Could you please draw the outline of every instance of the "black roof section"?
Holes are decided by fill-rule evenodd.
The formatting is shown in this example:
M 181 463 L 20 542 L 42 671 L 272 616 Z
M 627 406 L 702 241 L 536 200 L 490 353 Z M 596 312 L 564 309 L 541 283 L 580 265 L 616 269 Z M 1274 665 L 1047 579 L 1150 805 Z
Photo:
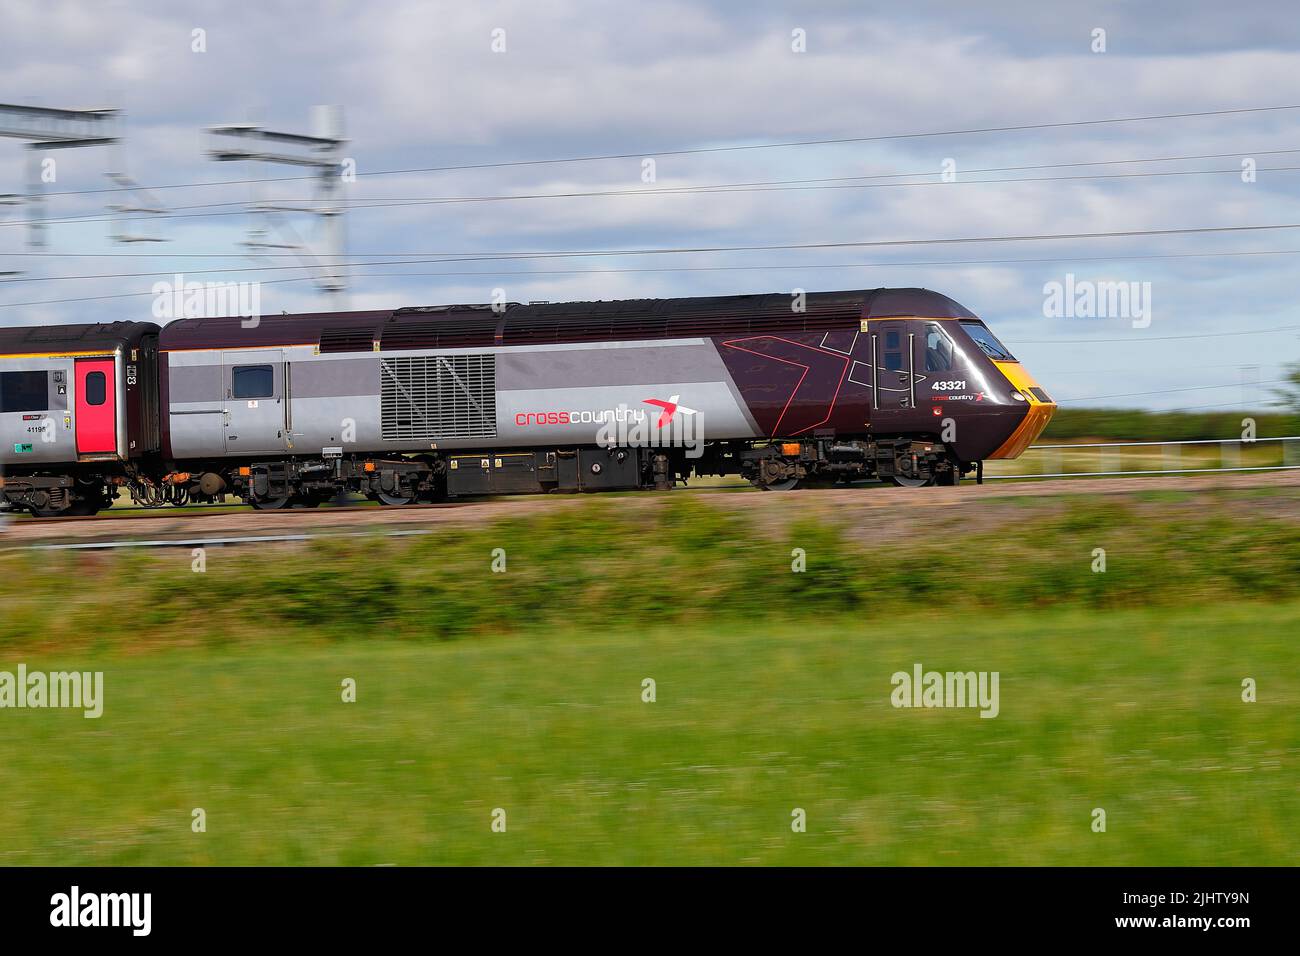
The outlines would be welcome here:
M 142 335 L 159 332 L 159 326 L 151 322 L 116 321 L 111 323 L 58 325 L 41 325 L 0 328 L 0 354 L 37 354 L 71 352 L 111 352 L 119 346 L 128 347 L 138 344 Z
M 160 336 L 160 348 L 166 350 L 225 348 L 317 344 L 323 335 L 344 332 L 372 333 L 385 320 L 393 314 L 392 310 L 268 315 L 260 316 L 255 325 L 245 326 L 251 320 L 237 317 L 191 318 L 176 319 L 165 325 Z
M 868 297 L 864 318 L 877 318 L 913 316 L 920 318 L 977 318 L 974 314 L 946 295 L 922 288 L 900 288 L 894 289 L 882 288 L 865 293 Z
M 924 289 L 881 289 L 805 294 L 803 311 L 794 310 L 792 294 L 785 293 L 730 296 L 550 303 L 507 303 L 499 313 L 486 304 L 413 307 L 391 310 L 264 316 L 253 328 L 237 317 L 179 319 L 164 327 L 159 344 L 162 349 L 200 349 L 312 344 L 323 353 L 478 347 L 502 345 L 756 334 L 766 331 L 825 331 L 855 326 L 860 319 L 905 316 L 932 318 L 966 318 L 975 316 L 949 297 Z

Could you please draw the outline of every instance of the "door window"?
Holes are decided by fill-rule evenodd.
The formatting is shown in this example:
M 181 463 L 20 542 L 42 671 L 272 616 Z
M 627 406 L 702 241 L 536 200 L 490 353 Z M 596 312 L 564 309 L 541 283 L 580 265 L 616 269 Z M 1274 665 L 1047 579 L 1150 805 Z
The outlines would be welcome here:
M 87 404 L 91 406 L 102 406 L 106 400 L 106 377 L 103 371 L 92 371 L 87 374 L 85 381 L 86 394 L 85 399 Z
M 232 369 L 232 397 L 238 399 L 255 399 L 272 397 L 274 393 L 274 379 L 273 366 L 269 364 L 255 365 L 237 366 Z
M 901 344 L 901 333 L 895 329 L 886 331 L 885 340 L 884 366 L 887 370 L 902 372 L 905 367 L 904 356 Z

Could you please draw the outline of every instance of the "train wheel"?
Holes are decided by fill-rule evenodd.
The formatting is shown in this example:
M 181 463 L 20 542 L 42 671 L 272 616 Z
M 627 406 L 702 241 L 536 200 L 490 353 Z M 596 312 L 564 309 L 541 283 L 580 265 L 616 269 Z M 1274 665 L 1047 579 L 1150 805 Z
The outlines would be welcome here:
M 796 477 L 778 481 L 764 482 L 754 481 L 755 486 L 764 491 L 787 491 L 795 489 L 799 485 L 800 479 Z
M 290 505 L 291 499 L 289 493 L 277 498 L 253 499 L 249 502 L 252 507 L 257 510 L 277 510 L 285 508 Z
M 897 487 L 917 488 L 930 486 L 935 483 L 933 477 L 925 478 L 917 478 L 902 476 L 892 476 L 891 480 Z
M 413 504 L 416 500 L 415 496 L 405 496 L 382 491 L 375 492 L 375 499 L 379 501 L 383 506 L 394 507 L 401 507 Z

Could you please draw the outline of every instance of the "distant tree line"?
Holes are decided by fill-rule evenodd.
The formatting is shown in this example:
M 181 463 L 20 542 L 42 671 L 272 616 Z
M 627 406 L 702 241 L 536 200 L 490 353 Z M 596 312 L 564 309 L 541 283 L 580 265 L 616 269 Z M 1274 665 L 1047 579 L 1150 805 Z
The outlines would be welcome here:
M 1300 436 L 1300 362 L 1287 367 L 1282 385 L 1274 390 L 1276 399 L 1268 404 L 1270 410 L 1150 411 L 1130 409 L 1059 408 L 1042 437 L 1040 443 L 1089 439 L 1108 440 L 1191 440 L 1238 439 L 1243 437 L 1243 419 L 1254 419 L 1256 437 Z
M 1148 411 L 1132 409 L 1089 409 L 1064 407 L 1059 409 L 1038 442 L 1045 443 L 1088 439 L 1121 441 L 1160 440 L 1240 439 L 1243 432 L 1243 418 L 1255 419 L 1255 435 L 1260 438 L 1300 435 L 1300 411 Z

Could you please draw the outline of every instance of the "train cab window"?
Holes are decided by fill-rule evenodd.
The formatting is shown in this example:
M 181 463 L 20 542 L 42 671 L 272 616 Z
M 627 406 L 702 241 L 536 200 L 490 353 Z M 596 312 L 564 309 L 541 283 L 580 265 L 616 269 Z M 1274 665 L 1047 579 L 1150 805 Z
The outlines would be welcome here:
M 49 408 L 48 385 L 48 373 L 44 371 L 14 371 L 0 373 L 0 412 L 24 412 L 45 411 Z
M 901 333 L 895 329 L 886 330 L 885 337 L 884 366 L 887 371 L 903 371 L 905 367 L 901 345 Z
M 232 369 L 231 392 L 233 399 L 255 399 L 272 397 L 274 393 L 274 380 L 273 365 L 259 365 L 237 366 Z
M 92 371 L 87 374 L 85 381 L 86 397 L 85 395 L 86 404 L 92 406 L 99 406 L 104 404 L 106 400 L 106 377 L 103 371 Z
M 925 360 L 926 370 L 932 372 L 940 372 L 952 370 L 954 362 L 954 345 L 938 324 L 931 323 L 927 325 L 926 340 L 926 356 Z
M 963 320 L 959 324 L 989 358 L 1000 361 L 1014 361 L 1013 355 L 1009 351 L 982 322 Z

